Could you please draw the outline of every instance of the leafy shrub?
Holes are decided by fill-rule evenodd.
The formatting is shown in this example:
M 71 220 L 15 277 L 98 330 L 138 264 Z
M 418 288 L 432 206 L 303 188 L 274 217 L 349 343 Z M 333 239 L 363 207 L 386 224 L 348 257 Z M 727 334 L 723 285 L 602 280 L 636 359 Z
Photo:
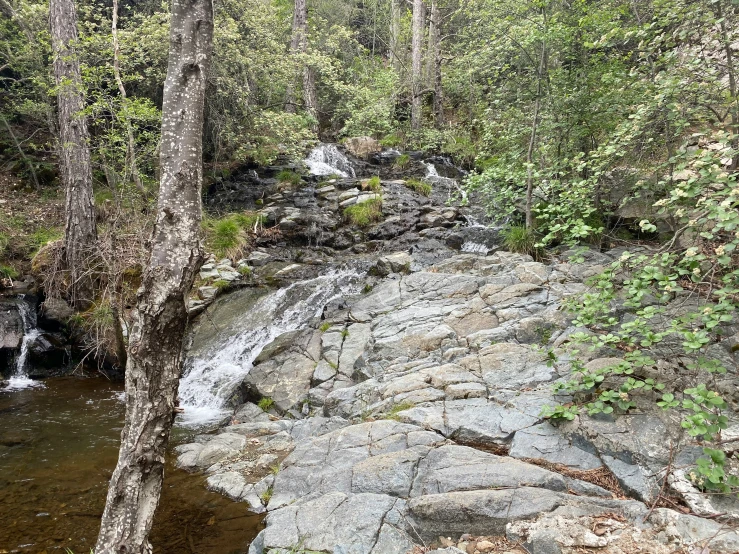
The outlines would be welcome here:
M 410 179 L 405 182 L 405 186 L 414 191 L 422 195 L 427 197 L 431 195 L 432 190 L 432 186 L 428 183 L 417 179 Z
M 365 227 L 382 220 L 382 200 L 378 198 L 369 200 L 346 208 L 343 213 L 344 217 L 349 223 L 361 227 Z

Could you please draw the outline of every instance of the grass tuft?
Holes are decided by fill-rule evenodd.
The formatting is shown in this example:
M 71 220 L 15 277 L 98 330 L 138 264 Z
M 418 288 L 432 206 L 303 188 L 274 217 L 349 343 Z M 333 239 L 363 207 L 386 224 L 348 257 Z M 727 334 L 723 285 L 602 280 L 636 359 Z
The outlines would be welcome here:
M 427 197 L 431 195 L 432 190 L 432 186 L 430 184 L 420 180 L 414 179 L 410 179 L 405 182 L 405 186 L 410 189 L 422 195 Z
M 301 177 L 298 173 L 290 170 L 281 170 L 276 176 L 277 180 L 281 183 L 288 183 L 294 186 L 300 185 Z
M 382 199 L 372 199 L 346 208 L 343 213 L 345 220 L 354 225 L 361 227 L 365 227 L 382 220 Z
M 266 412 L 270 410 L 274 405 L 274 401 L 272 398 L 268 397 L 262 397 L 257 404 L 257 406 L 261 409 Z
M 364 183 L 362 188 L 366 190 L 370 190 L 374 192 L 381 192 L 381 181 L 379 176 L 373 176 L 368 180 Z
M 540 256 L 540 252 L 536 246 L 536 237 L 534 231 L 525 227 L 524 225 L 513 225 L 502 232 L 506 249 L 511 252 L 530 255 L 538 259 Z
M 410 164 L 411 160 L 410 156 L 407 154 L 402 154 L 396 158 L 394 163 L 394 167 L 398 169 L 403 169 L 407 168 Z

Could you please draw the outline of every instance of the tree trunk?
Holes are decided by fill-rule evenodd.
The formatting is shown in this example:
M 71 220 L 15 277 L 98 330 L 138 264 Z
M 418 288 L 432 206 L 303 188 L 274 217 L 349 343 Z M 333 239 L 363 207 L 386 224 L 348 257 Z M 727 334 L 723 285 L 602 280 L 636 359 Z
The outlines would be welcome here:
M 75 4 L 73 0 L 50 0 L 50 28 L 54 56 L 53 67 L 57 90 L 59 127 L 59 154 L 62 183 L 65 189 L 65 261 L 70 273 L 69 297 L 72 303 L 79 310 L 89 306 L 93 299 L 93 281 L 90 261 L 95 256 L 96 233 L 89 145 L 89 135 L 85 118 L 81 115 L 84 105 L 80 68 L 75 49 L 77 37 Z
M 122 112 L 128 140 L 127 153 L 131 169 L 132 178 L 138 190 L 145 196 L 146 192 L 140 177 L 137 164 L 135 148 L 135 139 L 133 129 L 128 112 L 126 91 L 120 73 L 119 59 L 120 55 L 118 40 L 117 22 L 118 18 L 118 0 L 113 0 L 112 25 L 113 49 L 113 63 L 114 75 L 122 100 Z
M 401 4 L 400 0 L 391 0 L 390 31 L 388 54 L 392 66 L 398 74 L 400 74 L 401 68 L 399 46 L 400 48 L 400 30 L 401 8 Z
M 421 96 L 422 86 L 422 44 L 425 27 L 425 12 L 423 0 L 413 0 L 412 29 L 412 54 L 411 87 L 412 100 L 411 109 L 411 126 L 412 130 L 417 131 L 421 129 L 422 107 L 422 100 Z
M 307 39 L 307 5 L 306 0 L 295 0 L 292 28 L 292 36 L 290 46 L 290 55 L 294 58 L 305 52 Z M 295 96 L 295 82 L 290 82 L 287 87 L 285 105 L 285 111 L 289 113 L 296 113 Z M 305 81 L 305 73 L 303 70 L 303 78 Z
M 427 75 L 428 83 L 427 88 L 434 90 L 434 103 L 433 108 L 435 125 L 438 129 L 443 126 L 443 95 L 441 75 L 441 65 L 442 61 L 441 52 L 441 15 L 438 6 L 437 0 L 432 0 L 429 22 L 429 30 L 427 60 Z
M 542 42 L 541 52 L 537 74 L 537 89 L 529 143 L 527 151 L 527 178 L 526 201 L 525 211 L 526 225 L 527 229 L 532 230 L 534 225 L 533 210 L 533 154 L 536 141 L 541 103 L 543 73 L 544 75 L 546 56 L 546 42 Z
M 117 466 L 111 479 L 95 552 L 99 554 L 138 554 L 152 552 L 148 537 L 161 491 L 166 450 L 173 421 L 182 359 L 182 344 L 187 321 L 186 300 L 202 257 L 199 239 L 201 214 L 203 108 L 207 73 L 210 64 L 213 30 L 212 0 L 173 0 L 171 20 L 168 69 L 163 95 L 160 164 L 161 177 L 156 221 L 148 266 L 143 276 L 130 336 L 126 374 L 126 416 Z
M 425 88 L 430 89 L 434 88 L 434 70 L 436 55 L 438 44 L 438 11 L 437 0 L 431 0 L 431 6 L 429 12 L 429 22 L 425 63 L 424 78 Z

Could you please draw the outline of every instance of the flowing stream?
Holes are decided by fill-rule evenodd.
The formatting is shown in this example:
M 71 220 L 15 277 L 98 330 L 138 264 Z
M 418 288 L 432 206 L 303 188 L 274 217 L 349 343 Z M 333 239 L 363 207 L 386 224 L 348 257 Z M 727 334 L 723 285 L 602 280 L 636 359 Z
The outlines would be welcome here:
M 353 270 L 344 269 L 332 271 L 316 278 L 297 282 L 258 298 L 253 305 L 239 310 L 238 315 L 216 334 L 202 352 L 197 352 L 188 360 L 179 388 L 180 407 L 184 408 L 184 413 L 178 417 L 178 424 L 188 427 L 196 427 L 221 420 L 228 415 L 231 396 L 250 370 L 255 359 L 265 346 L 284 333 L 298 329 L 320 314 L 326 304 L 343 295 L 355 293 L 360 274 Z M 202 323 L 218 327 L 218 320 Z M 229 302 L 239 302 L 234 298 L 230 298 Z
M 66 554 L 68 549 L 77 554 L 89 554 L 95 542 L 106 497 L 108 482 L 116 463 L 121 431 L 124 420 L 123 385 L 100 378 L 66 378 L 49 378 L 45 387 L 10 391 L 0 388 L 0 552 Z M 262 517 L 250 514 L 243 503 L 236 503 L 206 489 L 204 476 L 189 474 L 173 466 L 174 455 L 168 455 L 163 490 L 151 537 L 155 552 L 171 554 L 245 554 L 251 541 L 261 528 Z M 190 439 L 184 429 L 174 429 L 171 446 Z

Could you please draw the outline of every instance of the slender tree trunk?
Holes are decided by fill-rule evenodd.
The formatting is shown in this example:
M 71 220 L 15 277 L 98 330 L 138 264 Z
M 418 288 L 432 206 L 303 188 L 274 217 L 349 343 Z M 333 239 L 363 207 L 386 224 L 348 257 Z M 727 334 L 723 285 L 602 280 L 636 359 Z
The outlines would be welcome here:
M 430 89 L 434 87 L 434 69 L 436 56 L 436 52 L 438 45 L 438 9 L 437 0 L 431 0 L 431 4 L 429 12 L 429 24 L 427 42 L 424 76 L 425 88 Z
M 182 360 L 182 344 L 187 321 L 186 300 L 202 257 L 199 239 L 201 214 L 203 108 L 207 73 L 210 64 L 213 30 L 212 0 L 173 0 L 171 20 L 168 69 L 163 95 L 160 164 L 161 175 L 156 222 L 152 240 L 149 263 L 143 277 L 130 334 L 126 376 L 126 416 L 117 466 L 111 479 L 95 552 L 99 554 L 138 554 L 152 552 L 148 537 L 162 487 L 165 453 L 173 421 Z
M 128 140 L 127 153 L 130 164 L 132 178 L 138 190 L 145 196 L 146 192 L 140 177 L 137 164 L 135 146 L 135 139 L 133 129 L 128 111 L 126 91 L 121 76 L 119 62 L 120 53 L 118 39 L 117 21 L 118 19 L 118 0 L 113 0 L 112 27 L 113 49 L 113 66 L 115 79 L 122 99 L 122 112 Z
M 439 9 L 437 0 L 432 0 L 430 15 L 427 61 L 427 70 L 428 88 L 434 90 L 434 103 L 433 108 L 435 125 L 438 129 L 443 126 L 443 93 L 441 75 L 441 65 L 442 61 L 441 52 L 441 15 Z
M 77 37 L 75 4 L 73 0 L 50 0 L 50 27 L 54 57 L 53 66 L 57 89 L 59 128 L 59 151 L 61 175 L 66 194 L 65 207 L 65 260 L 71 276 L 69 294 L 73 305 L 79 309 L 87 308 L 93 299 L 93 281 L 90 261 L 95 255 L 96 233 L 89 143 L 89 135 L 85 118 L 81 115 L 84 105 L 80 68 L 75 49 Z
M 739 115 L 737 107 L 739 100 L 737 93 L 736 74 L 735 70 L 731 43 L 730 34 L 727 28 L 727 21 L 724 16 L 722 2 L 716 2 L 717 16 L 721 21 L 720 25 L 722 41 L 726 60 L 726 66 L 731 102 L 730 114 L 731 118 L 731 127 L 729 132 L 733 135 L 739 133 Z M 739 155 L 733 158 L 731 168 L 733 171 L 739 166 Z M 732 146 L 736 149 L 738 144 L 736 140 L 732 140 Z
M 390 29 L 388 56 L 391 61 L 391 64 L 398 74 L 400 74 L 401 68 L 399 46 L 400 48 L 400 29 L 401 7 L 400 0 L 391 0 Z
M 313 123 L 310 125 L 312 130 L 317 133 L 319 129 L 318 121 L 317 98 L 315 84 L 315 74 L 313 68 L 307 65 L 306 66 L 303 71 L 303 81 L 304 101 L 306 110 L 313 119 Z
M 290 54 L 294 58 L 305 52 L 307 40 L 307 5 L 306 0 L 295 0 L 292 28 L 292 34 L 290 46 Z M 290 82 L 287 87 L 285 105 L 285 111 L 289 113 L 296 113 L 295 96 L 295 82 Z M 301 71 L 304 79 L 305 77 L 305 72 Z
M 31 174 L 34 185 L 35 190 L 39 191 L 41 187 L 36 174 L 33 164 L 30 159 L 26 156 L 11 127 L 5 118 L 1 116 L 0 117 L 3 121 L 5 126 L 19 153 L 21 157 L 26 164 Z
M 412 130 L 417 131 L 421 129 L 422 107 L 422 100 L 421 96 L 422 86 L 422 44 L 425 27 L 425 10 L 423 0 L 413 0 L 412 29 L 412 54 L 411 87 L 412 100 L 411 109 L 411 126 Z
M 546 42 L 542 42 L 541 52 L 537 74 L 537 89 L 529 143 L 528 147 L 526 160 L 527 164 L 527 179 L 526 200 L 525 213 L 527 229 L 533 229 L 534 224 L 533 211 L 533 156 L 536 140 L 539 121 L 539 115 L 541 104 L 543 73 L 544 74 L 546 55 Z

